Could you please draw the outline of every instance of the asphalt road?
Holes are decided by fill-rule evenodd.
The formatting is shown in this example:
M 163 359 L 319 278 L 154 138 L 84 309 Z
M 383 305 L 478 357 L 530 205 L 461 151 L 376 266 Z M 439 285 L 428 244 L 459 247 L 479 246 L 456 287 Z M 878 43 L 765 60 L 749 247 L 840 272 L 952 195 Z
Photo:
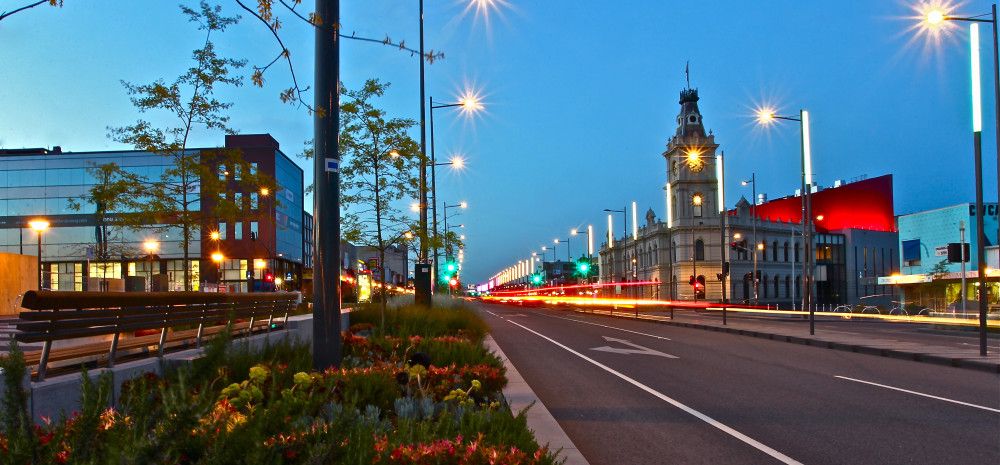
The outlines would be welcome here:
M 495 340 L 591 464 L 765 464 L 769 463 L 850 464 L 1000 464 L 1000 376 L 995 374 L 692 329 L 538 308 L 524 308 L 476 303 L 476 307 L 490 325 Z

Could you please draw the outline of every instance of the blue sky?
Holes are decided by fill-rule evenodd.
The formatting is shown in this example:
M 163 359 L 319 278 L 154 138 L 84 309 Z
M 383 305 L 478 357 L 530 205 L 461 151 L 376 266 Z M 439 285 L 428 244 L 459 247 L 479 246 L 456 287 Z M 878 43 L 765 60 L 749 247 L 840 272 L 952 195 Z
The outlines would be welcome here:
M 914 1 L 845 0 L 836 2 L 635 0 L 628 2 L 564 1 L 510 1 L 487 18 L 468 13 L 462 0 L 426 0 L 426 48 L 444 51 L 446 58 L 427 67 L 428 94 L 441 101 L 452 100 L 469 85 L 483 92 L 487 112 L 471 120 L 443 109 L 435 113 L 438 156 L 463 152 L 470 166 L 461 174 L 439 171 L 438 197 L 451 203 L 466 199 L 471 206 L 457 221 L 467 225 L 466 282 L 479 281 L 575 227 L 593 223 L 598 234 L 604 231 L 604 210 L 635 200 L 662 218 L 665 165 L 661 154 L 674 127 L 685 62 L 690 61 L 692 86 L 700 89 L 702 114 L 727 156 L 727 194 L 730 205 L 744 192 L 738 181 L 756 170 L 760 191 L 775 197 L 789 194 L 798 183 L 798 132 L 794 126 L 779 126 L 764 132 L 753 125 L 752 108 L 766 102 L 789 114 L 806 107 L 813 115 L 814 169 L 818 183 L 894 173 L 896 214 L 974 200 L 967 27 L 962 25 L 935 47 L 911 30 Z M 137 118 L 118 81 L 142 82 L 179 75 L 202 38 L 180 14 L 175 1 L 157 0 L 66 1 L 63 9 L 40 7 L 0 21 L 0 147 L 60 146 L 69 151 L 120 149 L 106 137 L 106 126 L 125 125 Z M 285 68 L 274 69 L 264 90 L 247 86 L 223 94 L 234 102 L 232 125 L 243 133 L 271 132 L 290 156 L 298 153 L 313 131 L 305 110 L 278 102 L 277 93 L 289 83 Z M 392 115 L 419 118 L 418 60 L 408 53 L 373 44 L 345 40 L 342 46 L 342 78 L 351 88 L 374 76 L 393 84 L 383 103 Z M 346 32 L 418 44 L 417 0 L 343 0 L 342 23 Z M 269 61 L 278 50 L 266 30 L 244 15 L 243 22 L 217 40 L 222 52 L 257 63 Z M 996 153 L 989 41 L 983 46 L 984 138 L 986 201 L 996 200 Z M 313 38 L 309 29 L 286 14 L 283 36 L 292 51 L 300 80 L 311 83 Z M 966 1 L 958 10 L 972 15 L 989 11 L 989 1 Z M 222 134 L 198 133 L 197 145 L 220 145 Z M 219 0 L 229 13 L 239 12 L 233 1 Z M 0 10 L 21 2 L 4 0 Z M 581 251 L 582 240 L 574 239 L 573 250 Z

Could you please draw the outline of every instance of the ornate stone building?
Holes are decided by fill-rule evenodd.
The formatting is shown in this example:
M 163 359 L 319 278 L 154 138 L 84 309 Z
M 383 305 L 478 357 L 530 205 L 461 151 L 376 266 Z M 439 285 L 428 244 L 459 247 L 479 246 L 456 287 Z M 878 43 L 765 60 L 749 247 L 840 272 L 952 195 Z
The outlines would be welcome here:
M 652 283 L 613 292 L 650 298 L 721 301 L 724 290 L 729 301 L 779 305 L 788 309 L 801 302 L 801 276 L 805 251 L 801 236 L 801 199 L 797 195 L 753 205 L 742 197 L 730 211 L 719 189 L 723 156 L 711 131 L 706 131 L 698 105 L 697 89 L 681 90 L 676 130 L 662 154 L 666 163 L 665 218 L 659 221 L 651 208 L 646 212 L 644 223 L 625 236 L 603 244 L 599 254 L 600 282 L 645 282 Z M 893 220 L 891 176 L 848 184 L 835 183 L 834 188 L 813 194 L 816 266 L 813 290 L 814 302 L 829 305 L 860 302 L 886 304 L 895 292 L 887 286 L 875 286 L 876 277 L 892 274 L 898 253 L 897 236 Z M 729 263 L 729 276 L 720 281 L 724 263 Z

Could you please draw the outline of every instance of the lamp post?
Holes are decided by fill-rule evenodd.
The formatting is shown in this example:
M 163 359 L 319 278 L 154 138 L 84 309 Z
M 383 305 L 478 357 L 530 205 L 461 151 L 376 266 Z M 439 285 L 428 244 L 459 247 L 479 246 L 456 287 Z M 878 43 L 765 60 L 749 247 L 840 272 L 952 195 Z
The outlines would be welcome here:
M 212 261 L 216 264 L 217 268 L 217 288 L 222 285 L 223 279 L 221 271 L 222 262 L 223 262 L 225 258 L 223 254 L 219 252 L 214 252 L 211 256 Z
M 803 268 L 802 296 L 803 308 L 809 312 L 809 329 L 810 335 L 815 335 L 815 321 L 812 300 L 813 263 L 812 238 L 813 220 L 812 215 L 811 196 L 812 184 L 813 186 L 810 122 L 810 116 L 807 110 L 800 110 L 798 117 L 788 116 L 778 116 L 772 108 L 758 109 L 758 122 L 763 125 L 768 125 L 780 120 L 792 121 L 800 123 L 801 151 L 802 226 L 804 259 Z
M 567 256 L 568 262 L 572 262 L 571 254 L 570 252 L 569 239 L 563 240 L 557 238 L 555 239 L 554 240 L 554 244 L 558 245 L 560 243 L 564 243 L 566 244 L 567 252 Z
M 37 234 L 37 257 L 38 279 L 38 291 L 42 290 L 43 280 L 42 257 L 42 233 L 48 229 L 50 225 L 49 220 L 41 219 L 30 220 L 28 224 Z
M 448 246 L 447 242 L 448 227 L 447 223 L 448 217 L 448 208 L 457 208 L 464 209 L 468 208 L 468 202 L 462 201 L 456 204 L 450 205 L 445 202 L 443 205 L 444 227 L 445 231 L 445 242 L 444 246 L 446 255 L 448 252 Z M 435 247 L 435 263 L 437 263 L 437 247 Z M 436 222 L 436 214 L 435 216 L 435 224 Z M 435 235 L 436 233 L 436 225 L 435 227 Z M 437 271 L 435 269 L 435 274 Z
M 468 114 L 479 110 L 483 108 L 482 104 L 474 96 L 470 95 L 463 98 L 459 103 L 435 104 L 432 95 L 429 100 L 430 132 L 431 158 L 430 157 L 431 176 L 431 202 L 433 235 L 436 237 L 438 233 L 436 207 L 437 203 L 436 186 L 436 166 L 452 165 L 457 169 L 463 169 L 465 160 L 460 157 L 453 157 L 451 161 L 446 163 L 436 163 L 434 127 L 434 110 L 439 109 L 461 107 L 461 111 Z M 433 248 L 434 261 L 432 281 L 435 279 L 439 269 L 439 260 L 438 247 Z
M 627 207 L 620 210 L 614 209 L 604 209 L 603 212 L 614 213 L 622 213 L 623 217 L 623 230 L 622 267 L 623 277 L 627 270 L 628 264 L 626 255 L 627 247 L 626 248 L 628 232 Z M 609 249 L 613 244 L 613 233 L 610 238 Z M 609 228 L 611 224 L 611 215 L 609 215 Z
M 979 43 L 980 39 L 978 23 L 991 23 L 993 30 L 993 42 L 994 47 L 993 60 L 995 104 L 998 112 L 995 124 L 998 137 L 1000 137 L 1000 43 L 998 43 L 997 16 L 996 4 L 992 4 L 988 19 L 977 17 L 962 17 L 950 15 L 937 8 L 926 13 L 925 22 L 933 27 L 941 25 L 946 21 L 957 21 L 970 22 L 970 37 L 973 125 L 976 207 L 977 260 L 978 264 L 977 283 L 979 290 L 979 318 L 980 354 L 985 357 L 987 353 L 987 334 L 988 290 L 986 283 L 985 228 L 984 230 L 985 215 L 983 186 L 982 151 L 981 143 L 982 121 L 981 70 L 980 64 Z M 998 178 L 1000 178 L 1000 144 L 997 144 Z
M 146 240 L 143 244 L 144 249 L 147 253 L 149 261 L 149 290 L 152 291 L 153 289 L 152 281 L 153 277 L 153 261 L 154 255 L 158 249 L 159 245 L 158 241 L 152 240 Z
M 726 244 L 726 213 L 724 189 L 724 155 L 721 151 L 716 158 L 717 180 L 717 200 L 719 217 L 720 233 L 720 264 L 721 268 L 720 273 L 721 297 L 722 309 L 722 321 L 723 325 L 727 325 L 727 279 L 729 272 L 728 262 L 726 258 L 727 249 Z
M 755 245 L 752 251 L 753 255 L 753 266 L 752 277 L 754 284 L 754 305 L 759 304 L 758 291 L 759 293 L 759 285 L 757 277 L 757 270 L 758 258 L 756 229 L 757 221 L 756 208 L 757 202 L 756 185 L 755 172 L 753 172 L 750 179 L 741 181 L 741 185 L 744 186 L 751 185 L 752 193 L 751 215 L 752 229 L 752 243 Z

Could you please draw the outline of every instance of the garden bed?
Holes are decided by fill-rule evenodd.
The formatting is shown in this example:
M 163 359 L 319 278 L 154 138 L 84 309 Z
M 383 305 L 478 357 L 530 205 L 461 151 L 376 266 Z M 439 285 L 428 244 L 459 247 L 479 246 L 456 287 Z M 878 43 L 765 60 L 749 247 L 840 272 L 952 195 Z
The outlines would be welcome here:
M 84 375 L 80 411 L 66 417 L 33 424 L 25 407 L 25 394 L 16 382 L 8 382 L 0 411 L 0 464 L 41 463 L 212 464 L 246 463 L 329 464 L 557 464 L 554 453 L 538 445 L 526 425 L 523 412 L 511 413 L 501 394 L 506 382 L 502 363 L 481 345 L 487 326 L 472 311 L 461 307 L 428 310 L 409 307 L 387 310 L 384 315 L 374 306 L 352 311 L 353 326 L 344 335 L 342 367 L 321 372 L 311 371 L 310 346 L 290 340 L 269 345 L 256 352 L 240 346 L 232 348 L 227 338 L 218 338 L 195 363 L 157 376 L 152 374 L 124 383 L 117 407 L 109 408 L 110 380 L 106 377 L 93 384 Z M 18 380 L 25 367 L 16 356 L 1 361 L 7 380 Z

